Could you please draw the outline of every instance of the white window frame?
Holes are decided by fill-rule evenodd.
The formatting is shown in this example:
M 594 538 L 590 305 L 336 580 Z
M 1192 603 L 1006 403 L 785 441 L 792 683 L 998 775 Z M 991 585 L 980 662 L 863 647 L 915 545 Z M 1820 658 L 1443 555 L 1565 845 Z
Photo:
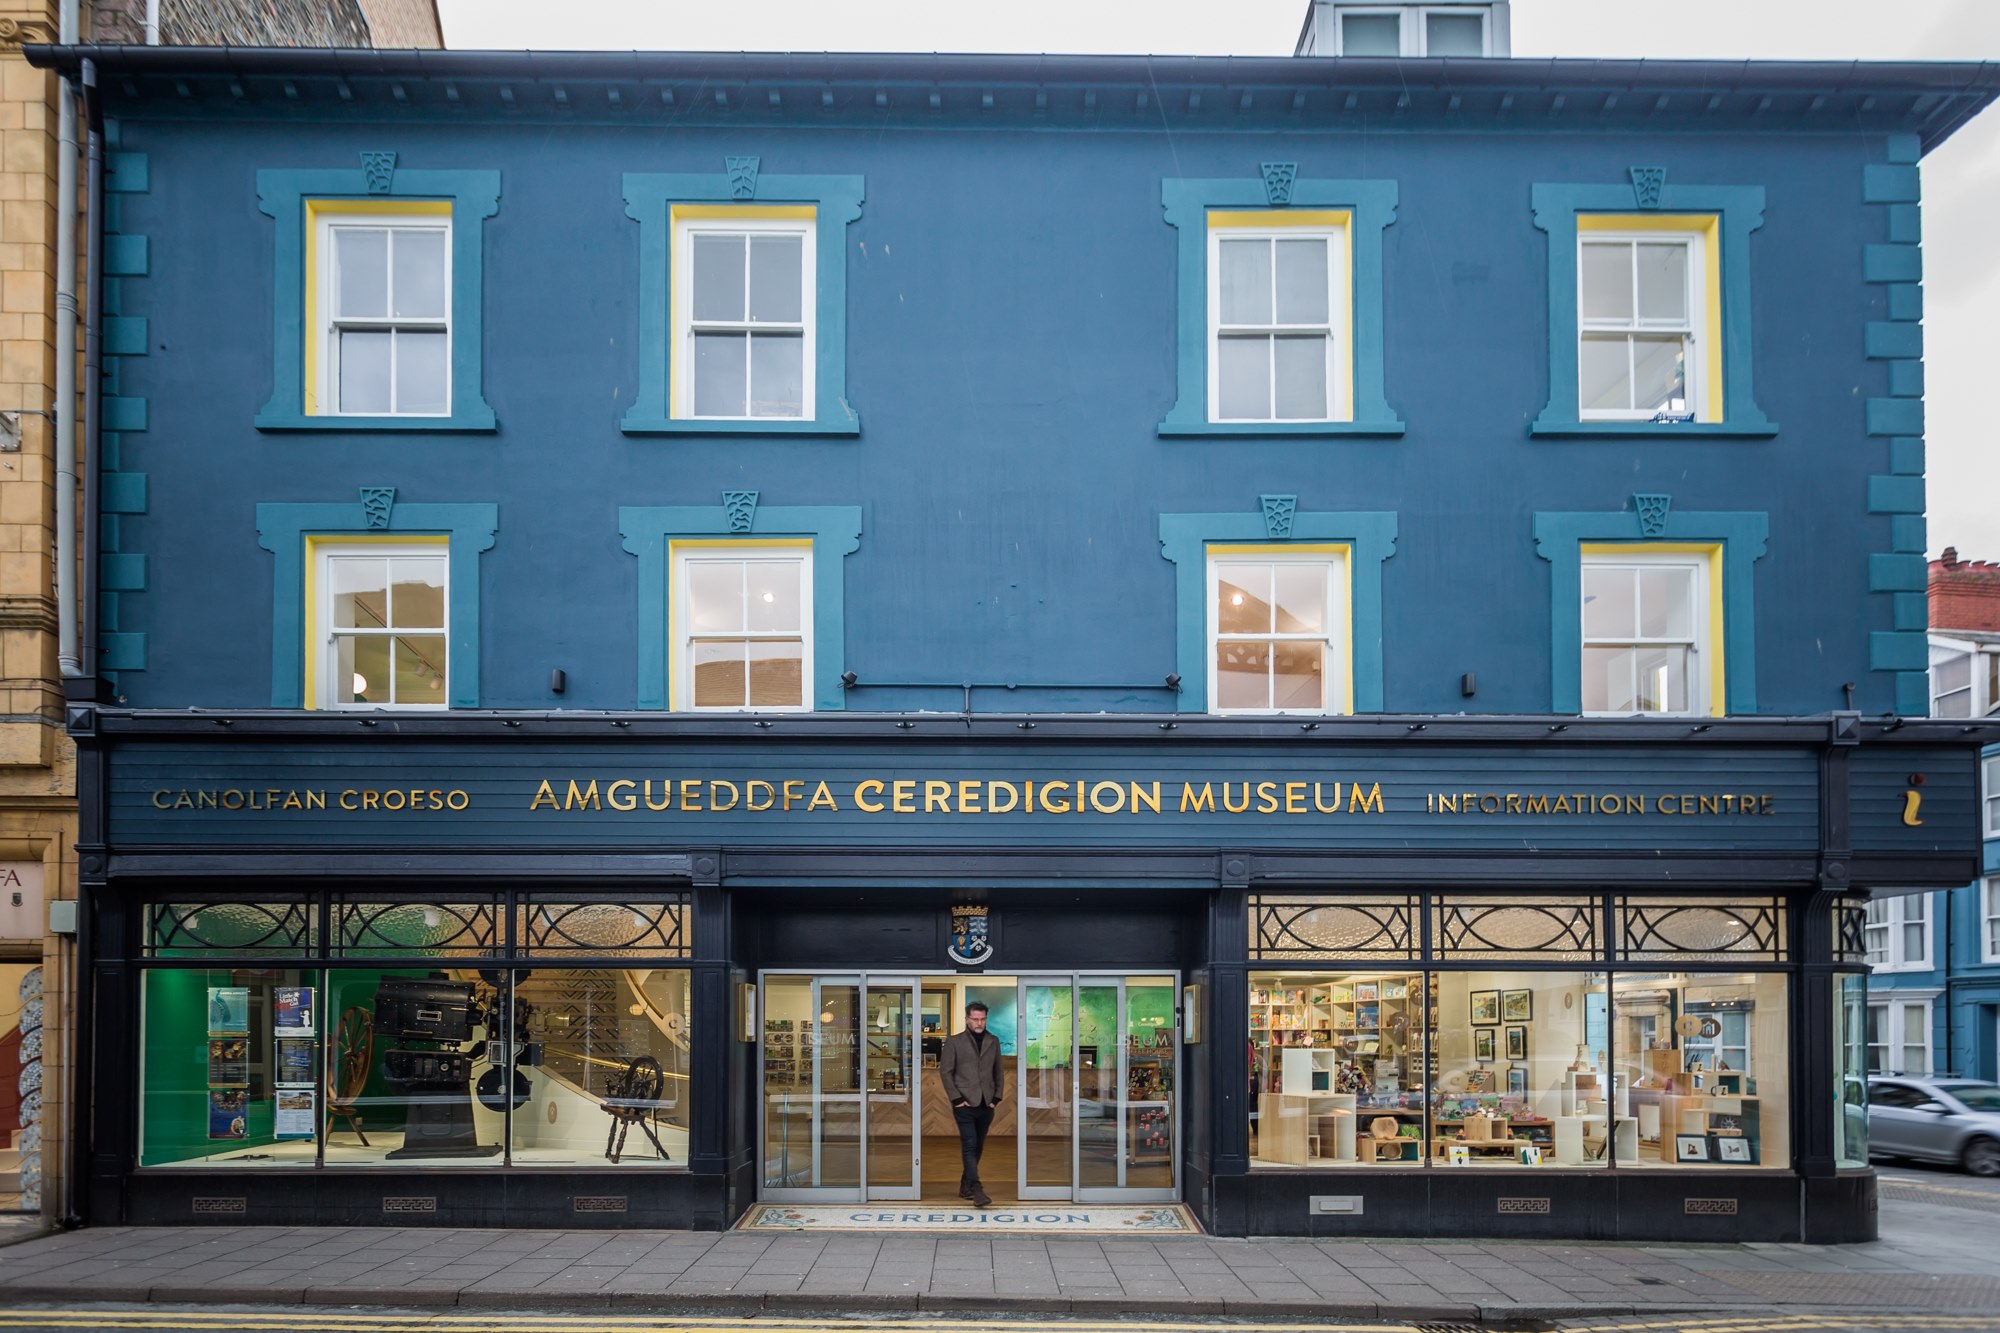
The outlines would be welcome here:
M 2000 643 L 1963 639 L 1934 634 L 1929 639 L 1928 669 L 1930 706 L 1929 715 L 1933 717 L 1948 716 L 1978 718 L 2000 714 Z M 1948 661 L 1967 658 L 1967 682 L 1949 694 L 1965 696 L 1966 711 L 1947 715 L 1939 710 L 1943 696 L 1939 689 L 1938 668 Z
M 1208 712 L 1220 715 L 1337 715 L 1351 713 L 1351 649 L 1352 621 L 1351 551 L 1305 549 L 1294 552 L 1280 550 L 1212 553 L 1207 557 L 1205 646 L 1209 685 Z M 1221 571 L 1232 567 L 1310 565 L 1326 569 L 1328 594 L 1325 635 L 1267 633 L 1222 635 L 1217 608 Z M 1219 700 L 1221 684 L 1216 663 L 1219 644 L 1228 641 L 1322 643 L 1322 701 L 1319 709 L 1223 708 Z
M 447 542 L 344 542 L 321 538 L 312 543 L 315 585 L 314 628 L 317 645 L 315 701 L 319 709 L 330 711 L 396 711 L 427 712 L 448 709 L 451 696 L 451 561 Z M 395 637 L 400 630 L 442 636 L 446 642 L 446 661 L 437 701 L 417 703 L 338 702 L 338 640 L 356 635 L 334 628 L 333 601 L 335 594 L 330 566 L 336 559 L 356 557 L 375 559 L 426 558 L 444 562 L 443 624 L 433 631 L 428 627 L 401 627 L 396 631 L 368 631 L 367 637 Z
M 1216 423 L 1280 424 L 1351 419 L 1351 403 L 1352 314 L 1347 297 L 1351 259 L 1350 226 L 1209 226 L 1207 247 L 1207 400 L 1209 421 Z M 1323 324 L 1230 325 L 1229 330 L 1264 336 L 1325 332 L 1327 414 L 1320 417 L 1224 417 L 1220 410 L 1220 343 L 1225 336 L 1221 316 L 1221 246 L 1224 241 L 1271 240 L 1323 239 L 1327 246 L 1327 322 Z M 1270 403 L 1276 410 L 1275 353 L 1271 363 Z M 1274 247 L 1273 279 L 1275 303 L 1276 271 Z
M 671 703 L 672 711 L 712 713 L 795 713 L 812 711 L 814 683 L 813 551 L 810 545 L 770 545 L 751 541 L 682 546 L 676 543 L 672 548 L 673 650 L 675 657 Z M 726 633 L 696 634 L 686 618 L 693 601 L 688 569 L 703 562 L 728 563 L 781 563 L 795 566 L 799 579 L 801 663 L 801 699 L 798 705 L 697 705 L 694 701 L 694 645 L 702 641 L 788 640 L 790 635 L 772 631 L 731 631 Z
M 1690 610 L 1693 634 L 1687 678 L 1687 709 L 1674 711 L 1622 712 L 1583 712 L 1584 716 L 1651 717 L 1707 716 L 1710 709 L 1710 673 L 1708 664 L 1715 627 L 1711 625 L 1709 585 L 1713 575 L 1711 563 L 1720 553 L 1666 552 L 1637 549 L 1630 553 L 1590 551 L 1580 555 L 1579 590 L 1584 583 L 1583 574 L 1592 568 L 1619 568 L 1647 566 L 1680 568 L 1688 571 L 1693 582 Z M 1580 655 L 1594 646 L 1649 646 L 1681 643 L 1679 639 L 1592 639 L 1587 631 L 1581 590 L 1577 609 Z
M 1879 1042 L 1865 1042 L 1870 1067 L 1868 1073 L 1889 1076 L 1919 1077 L 1930 1075 L 1933 1059 L 1933 1002 L 1938 993 L 1934 991 L 1891 991 L 1871 993 L 1867 1008 L 1882 1011 L 1873 1015 L 1875 1032 L 1883 1039 Z M 1921 1010 L 1921 1034 L 1922 1068 L 1904 1068 L 1898 1063 L 1908 1048 L 1909 1015 L 1912 1010 Z M 1878 1063 L 1876 1054 L 1878 1050 L 1882 1053 Z
M 1680 332 L 1684 342 L 1684 410 L 1696 421 L 1710 421 L 1706 388 L 1706 340 L 1710 313 L 1707 308 L 1706 249 L 1702 234 L 1685 231 L 1654 231 L 1638 229 L 1579 230 L 1576 253 L 1578 402 L 1579 421 L 1651 421 L 1661 414 L 1657 409 L 1631 408 L 1616 409 L 1587 407 L 1583 401 L 1583 347 L 1594 334 L 1614 334 L 1628 337 L 1628 376 L 1632 368 L 1629 337 Z M 1633 316 L 1626 321 L 1587 318 L 1585 310 L 1583 255 L 1586 247 L 1622 245 L 1629 248 L 1641 244 L 1660 244 L 1680 246 L 1688 258 L 1685 326 L 1643 322 L 1639 317 L 1636 265 L 1633 270 Z
M 1989 876 L 1980 881 L 1980 938 L 1982 963 L 2000 963 L 2000 876 Z
M 318 415 L 428 419 L 452 416 L 454 389 L 453 376 L 455 330 L 453 326 L 454 288 L 452 218 L 450 214 L 412 212 L 343 213 L 332 205 L 315 210 L 315 261 L 318 272 L 313 275 L 318 343 Z M 341 319 L 336 316 L 337 282 L 336 233 L 344 230 L 441 231 L 444 239 L 444 314 L 436 318 L 399 318 L 390 313 L 381 318 Z M 403 330 L 445 332 L 445 403 L 441 412 L 348 411 L 340 403 L 339 334 L 344 330 Z M 390 403 L 395 403 L 396 360 L 392 350 L 390 361 Z M 389 260 L 389 282 L 393 285 L 393 240 Z
M 2000 753 L 1984 756 L 1981 762 L 1982 781 L 1983 837 L 1990 839 L 2000 838 Z
M 1338 6 L 1332 15 L 1334 33 L 1333 54 L 1346 54 L 1344 22 L 1348 16 L 1394 17 L 1399 19 L 1398 54 L 1405 57 L 1428 57 L 1428 20 L 1431 15 L 1476 16 L 1481 20 L 1481 56 L 1492 56 L 1494 40 L 1492 5 L 1455 4 L 1417 7 L 1397 6 Z
M 814 419 L 816 396 L 815 380 L 818 315 L 816 267 L 817 218 L 762 217 L 751 212 L 740 218 L 721 216 L 674 219 L 673 228 L 673 343 L 681 373 L 673 376 L 673 416 L 680 419 L 754 422 L 802 421 Z M 703 321 L 698 329 L 692 315 L 694 237 L 701 235 L 749 235 L 755 233 L 793 235 L 801 237 L 801 319 L 797 325 L 750 321 L 746 293 L 745 320 L 738 322 Z M 697 414 L 695 410 L 695 336 L 697 332 L 737 332 L 750 334 L 795 328 L 800 329 L 802 368 L 800 411 L 795 415 L 752 414 L 749 390 L 750 358 L 746 348 L 745 413 L 741 415 Z M 746 284 L 749 262 L 746 249 Z
M 1935 953 L 1934 941 L 1936 914 L 1932 909 L 1930 892 L 1873 898 L 1867 904 L 1864 928 L 1866 955 L 1874 973 L 1888 973 L 1932 970 Z M 1905 932 L 1912 926 L 1920 927 L 1924 946 L 1921 956 L 1912 956 L 1905 947 Z

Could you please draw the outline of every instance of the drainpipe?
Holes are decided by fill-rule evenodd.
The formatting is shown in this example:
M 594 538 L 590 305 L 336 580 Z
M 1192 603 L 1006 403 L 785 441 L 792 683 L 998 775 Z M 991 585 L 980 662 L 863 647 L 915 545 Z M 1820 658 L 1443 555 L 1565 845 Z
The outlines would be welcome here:
M 82 669 L 91 678 L 98 674 L 97 626 L 99 541 L 99 426 L 102 391 L 100 372 L 103 293 L 104 132 L 95 61 L 85 58 L 80 69 L 83 117 L 87 133 L 86 201 L 87 265 L 81 422 L 84 454 L 81 483 L 83 519 L 80 556 L 81 590 L 79 613 Z
M 59 670 L 65 678 L 81 674 L 76 597 L 77 501 L 76 359 L 77 353 L 77 110 L 75 90 L 66 78 L 58 84 L 59 116 L 57 201 L 58 205 L 56 293 L 55 400 L 52 410 L 56 435 L 56 593 L 59 640 Z M 62 0 L 60 11 L 60 42 L 67 46 L 78 40 L 78 0 Z
M 147 0 L 145 11 L 145 45 L 156 46 L 160 44 L 160 0 Z

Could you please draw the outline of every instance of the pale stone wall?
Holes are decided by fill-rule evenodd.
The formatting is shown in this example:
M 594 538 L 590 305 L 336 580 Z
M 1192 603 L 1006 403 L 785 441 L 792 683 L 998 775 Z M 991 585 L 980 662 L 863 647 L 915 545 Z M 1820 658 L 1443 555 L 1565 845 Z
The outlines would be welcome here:
M 54 433 L 46 417 L 22 413 L 20 451 L 0 453 L 0 860 L 37 860 L 45 866 L 45 894 L 50 900 L 75 898 L 75 748 L 63 732 L 54 589 Z M 28 66 L 18 53 L 22 41 L 55 41 L 58 15 L 54 0 L 0 0 L 0 410 L 54 409 L 57 128 L 56 78 Z M 66 1072 L 61 1059 L 69 1041 L 74 954 L 70 939 L 0 940 L 0 953 L 42 963 L 40 1207 L 46 1217 L 58 1217 L 64 1193 L 58 1170 L 64 1154 Z M 21 1071 L 9 1069 L 0 1076 L 18 1080 Z

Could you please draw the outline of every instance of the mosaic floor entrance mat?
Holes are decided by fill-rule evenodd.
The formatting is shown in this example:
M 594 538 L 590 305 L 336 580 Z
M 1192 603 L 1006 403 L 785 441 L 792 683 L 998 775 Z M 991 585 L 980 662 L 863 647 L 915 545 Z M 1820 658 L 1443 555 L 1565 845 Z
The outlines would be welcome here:
M 735 1229 L 756 1231 L 867 1232 L 896 1231 L 997 1233 L 1026 1232 L 1053 1234 L 1203 1234 L 1191 1210 L 1179 1204 L 1131 1205 L 1091 1205 L 1045 1203 L 990 1207 L 986 1210 L 916 1203 L 875 1203 L 839 1205 L 773 1204 L 752 1205 Z

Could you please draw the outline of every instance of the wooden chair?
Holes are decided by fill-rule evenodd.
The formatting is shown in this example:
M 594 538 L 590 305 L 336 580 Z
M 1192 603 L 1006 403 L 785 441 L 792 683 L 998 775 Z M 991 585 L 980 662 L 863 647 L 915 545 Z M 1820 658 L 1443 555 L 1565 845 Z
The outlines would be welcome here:
M 371 1146 L 362 1129 L 362 1119 L 357 1108 L 373 1066 L 373 1045 L 374 1037 L 372 1012 L 356 1005 L 342 1012 L 335 1034 L 335 1066 L 327 1100 L 329 1128 L 335 1115 L 345 1119 L 363 1146 Z

